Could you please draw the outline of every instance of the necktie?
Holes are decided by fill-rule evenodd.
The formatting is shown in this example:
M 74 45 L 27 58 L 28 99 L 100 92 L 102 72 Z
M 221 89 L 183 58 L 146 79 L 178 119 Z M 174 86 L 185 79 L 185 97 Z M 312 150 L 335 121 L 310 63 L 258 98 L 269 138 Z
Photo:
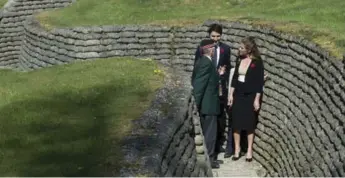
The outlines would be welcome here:
M 215 67 L 217 68 L 217 61 L 218 57 L 217 54 L 218 44 L 217 46 L 216 44 L 214 53 L 212 57 L 212 61 Z

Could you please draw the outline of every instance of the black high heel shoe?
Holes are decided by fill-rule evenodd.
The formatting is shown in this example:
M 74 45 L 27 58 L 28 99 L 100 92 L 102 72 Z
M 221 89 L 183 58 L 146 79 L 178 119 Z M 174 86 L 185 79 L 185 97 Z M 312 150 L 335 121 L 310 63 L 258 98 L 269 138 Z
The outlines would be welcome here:
M 248 162 L 252 162 L 253 159 L 251 158 L 246 158 L 245 161 Z
M 237 157 L 235 156 L 236 154 L 233 155 L 232 160 L 235 161 L 239 160 L 241 155 L 240 156 L 240 152 Z
M 236 157 L 234 156 L 233 155 L 232 160 L 235 161 L 239 160 L 240 156 Z
M 250 154 L 251 156 L 251 158 L 246 157 L 245 161 L 248 162 L 252 162 L 253 158 L 252 159 L 252 154 Z M 248 157 L 248 152 L 247 155 Z

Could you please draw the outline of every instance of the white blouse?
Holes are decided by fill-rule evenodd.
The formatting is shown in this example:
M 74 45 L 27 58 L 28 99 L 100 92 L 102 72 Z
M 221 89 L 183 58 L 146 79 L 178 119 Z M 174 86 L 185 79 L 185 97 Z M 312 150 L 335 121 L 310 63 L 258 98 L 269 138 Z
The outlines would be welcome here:
M 241 64 L 239 67 L 238 72 L 238 81 L 243 82 L 245 82 L 245 76 L 247 71 L 250 64 L 250 61 L 245 67 L 243 64 L 241 68 Z

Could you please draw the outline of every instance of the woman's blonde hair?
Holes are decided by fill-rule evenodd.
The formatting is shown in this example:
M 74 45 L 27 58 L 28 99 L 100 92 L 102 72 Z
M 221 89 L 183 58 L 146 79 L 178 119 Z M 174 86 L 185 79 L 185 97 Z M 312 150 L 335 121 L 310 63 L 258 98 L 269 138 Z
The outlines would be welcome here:
M 254 37 L 248 36 L 250 37 L 246 37 L 241 40 L 241 43 L 245 44 L 244 45 L 244 46 L 249 53 L 251 58 L 254 60 L 262 59 L 261 58 L 260 53 L 257 47 L 257 45 L 255 41 Z

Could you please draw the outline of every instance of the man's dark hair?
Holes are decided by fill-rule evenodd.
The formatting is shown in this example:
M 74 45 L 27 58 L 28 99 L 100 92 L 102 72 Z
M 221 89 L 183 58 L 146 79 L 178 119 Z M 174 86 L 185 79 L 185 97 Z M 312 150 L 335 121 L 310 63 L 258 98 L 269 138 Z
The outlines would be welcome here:
M 209 27 L 208 32 L 210 35 L 212 31 L 214 31 L 220 34 L 221 36 L 222 34 L 222 26 L 219 24 L 213 24 Z

